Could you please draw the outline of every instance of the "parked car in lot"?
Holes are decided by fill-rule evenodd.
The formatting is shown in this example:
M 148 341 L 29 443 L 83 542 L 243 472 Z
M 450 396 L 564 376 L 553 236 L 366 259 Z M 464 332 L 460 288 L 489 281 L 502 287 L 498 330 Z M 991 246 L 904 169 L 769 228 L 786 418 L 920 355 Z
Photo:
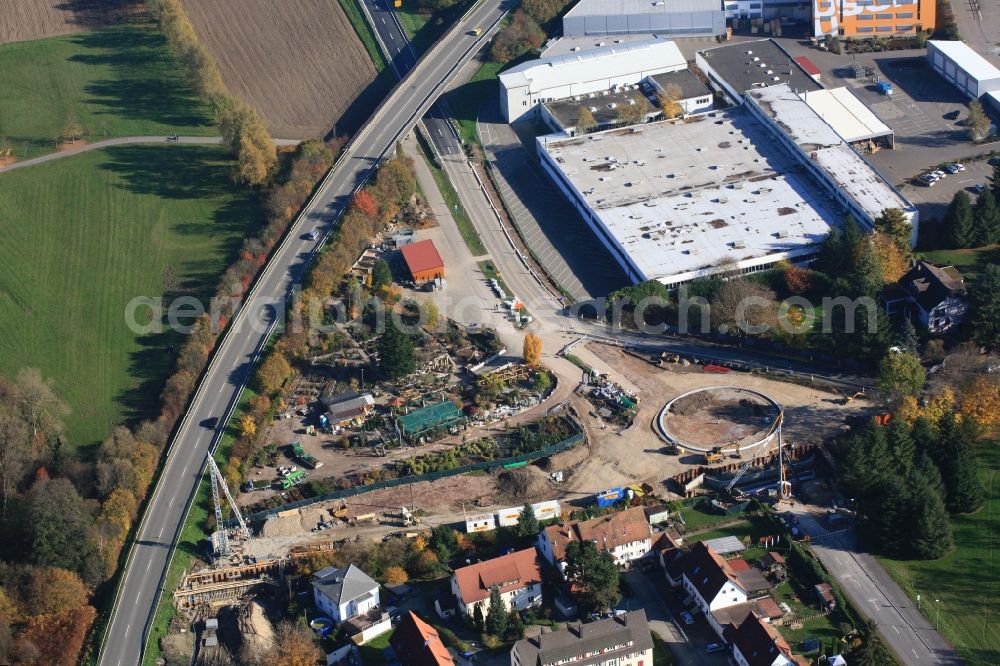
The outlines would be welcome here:
M 982 183 L 978 183 L 972 187 L 972 191 L 976 194 L 978 194 L 982 193 L 985 189 L 985 185 Z
M 944 171 L 940 170 L 937 170 L 930 172 L 930 175 L 935 176 L 940 179 L 941 178 L 945 178 L 947 175 Z
M 725 650 L 725 645 L 720 643 L 710 643 L 706 646 L 705 651 L 706 653 L 710 654 L 718 652 Z
M 931 187 L 939 181 L 940 179 L 930 174 L 925 174 L 920 176 L 916 179 L 919 184 L 929 187 Z
M 683 622 L 687 625 L 694 625 L 694 618 L 690 612 L 684 611 L 680 615 Z
M 945 169 L 948 173 L 953 174 L 966 171 L 966 169 L 964 165 L 960 163 L 953 163 L 945 166 Z

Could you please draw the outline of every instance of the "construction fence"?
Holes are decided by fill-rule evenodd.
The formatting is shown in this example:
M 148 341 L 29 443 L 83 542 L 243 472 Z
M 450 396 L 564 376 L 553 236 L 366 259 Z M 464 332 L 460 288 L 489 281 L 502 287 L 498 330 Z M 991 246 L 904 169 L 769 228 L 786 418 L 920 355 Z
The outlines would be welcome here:
M 418 482 L 431 481 L 479 470 L 490 471 L 497 469 L 523 466 L 533 461 L 553 455 L 576 446 L 585 440 L 584 434 L 580 432 L 546 448 L 525 454 L 464 465 L 451 469 L 418 475 L 386 480 L 359 486 L 285 504 L 252 514 L 246 518 L 247 522 L 259 523 L 280 512 L 299 509 L 320 502 L 340 500 L 377 490 L 397 487 Z

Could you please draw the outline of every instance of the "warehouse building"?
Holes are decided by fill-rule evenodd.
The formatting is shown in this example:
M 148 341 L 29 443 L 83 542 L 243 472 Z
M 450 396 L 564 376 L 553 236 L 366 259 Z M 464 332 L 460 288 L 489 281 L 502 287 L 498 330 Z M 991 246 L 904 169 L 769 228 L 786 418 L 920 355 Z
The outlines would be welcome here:
M 826 191 L 839 204 L 843 212 L 849 212 L 863 227 L 872 228 L 875 219 L 884 209 L 892 207 L 901 209 L 909 220 L 912 228 L 911 243 L 916 244 L 918 229 L 918 215 L 915 207 L 903 197 L 829 125 L 788 84 L 746 91 L 746 108 L 757 118 L 768 126 L 772 135 Z
M 687 61 L 673 41 L 659 39 L 613 45 L 525 62 L 499 74 L 502 113 L 507 122 L 512 122 L 530 113 L 537 113 L 539 103 L 574 97 L 590 98 L 607 91 L 616 91 L 627 86 L 635 86 L 648 76 L 687 69 Z
M 802 92 L 800 95 L 810 108 L 828 124 L 849 144 L 868 144 L 891 149 L 894 145 L 894 131 L 883 122 L 846 87 L 808 92 Z
M 821 90 L 822 86 L 786 51 L 772 39 L 742 42 L 698 51 L 696 55 L 696 64 L 708 78 L 713 88 L 722 92 L 730 103 L 738 105 L 742 103 L 744 91 L 785 83 L 800 92 Z
M 966 96 L 971 99 L 978 99 L 994 91 L 1000 91 L 1000 70 L 962 41 L 952 41 L 930 40 L 927 44 L 927 58 L 932 68 L 944 78 L 955 86 Z
M 592 96 L 581 96 L 544 103 L 540 107 L 541 118 L 555 132 L 563 132 L 569 135 L 575 134 L 582 109 L 586 108 L 596 123 L 595 130 L 605 129 L 619 124 L 618 110 L 623 105 L 648 100 L 647 117 L 654 117 L 661 114 L 657 95 L 673 93 L 677 95 L 675 100 L 684 114 L 698 113 L 710 110 L 713 105 L 713 93 L 692 73 L 686 69 L 649 76 L 636 86 L 627 86 L 614 92 L 610 91 Z
M 786 151 L 773 140 L 765 123 L 739 108 L 672 120 L 563 139 L 537 139 L 542 165 L 633 282 L 657 279 L 669 287 L 718 272 L 747 273 L 768 269 L 780 261 L 806 262 L 816 254 L 820 242 L 844 217 Z
M 580 0 L 563 18 L 563 35 L 570 36 L 652 34 L 671 36 L 712 36 L 724 34 L 726 30 L 725 17 L 720 0 L 605 0 Z
M 913 34 L 922 30 L 934 29 L 936 24 L 936 0 L 888 0 L 876 2 L 865 0 L 813 0 L 814 35 L 818 37 L 829 35 L 845 37 L 868 38 Z
M 403 245 L 400 249 L 411 278 L 416 283 L 429 281 L 444 278 L 444 265 L 439 253 L 431 240 L 427 239 L 419 242 Z

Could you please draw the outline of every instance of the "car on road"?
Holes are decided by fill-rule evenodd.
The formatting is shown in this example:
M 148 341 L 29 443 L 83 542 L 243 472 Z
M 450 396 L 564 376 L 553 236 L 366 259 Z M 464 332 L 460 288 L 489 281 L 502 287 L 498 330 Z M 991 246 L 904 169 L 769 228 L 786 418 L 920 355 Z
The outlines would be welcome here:
M 217 427 L 219 421 L 218 417 L 209 417 L 200 421 L 199 425 L 204 428 L 208 429 L 213 430 Z
M 317 229 L 313 229 L 306 234 L 305 235 L 305 239 L 313 241 L 317 240 L 319 236 L 319 232 Z
M 719 652 L 725 650 L 725 645 L 720 643 L 710 643 L 706 645 L 705 652 L 708 654 Z
M 945 169 L 948 173 L 953 174 L 965 171 L 966 169 L 964 165 L 960 163 L 953 163 L 951 164 L 945 165 Z
M 481 27 L 477 27 L 470 31 L 471 35 L 476 37 L 481 36 L 483 30 Z
M 694 625 L 694 616 L 689 612 L 685 611 L 680 614 L 680 616 L 683 622 L 687 625 Z

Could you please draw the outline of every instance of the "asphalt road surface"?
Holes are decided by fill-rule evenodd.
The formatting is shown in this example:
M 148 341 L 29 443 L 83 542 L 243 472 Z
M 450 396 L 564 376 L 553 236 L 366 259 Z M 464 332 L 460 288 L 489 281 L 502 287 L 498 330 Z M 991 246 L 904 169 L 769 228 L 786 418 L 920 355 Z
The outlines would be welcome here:
M 283 244 L 277 249 L 219 347 L 168 452 L 162 472 L 137 531 L 137 537 L 130 552 L 100 657 L 101 666 L 137 665 L 142 658 L 146 632 L 154 614 L 159 591 L 180 526 L 201 479 L 206 458 L 220 432 L 198 425 L 216 417 L 221 425 L 240 395 L 242 387 L 286 300 L 357 187 L 363 183 L 370 171 L 428 109 L 462 62 L 484 43 L 505 12 L 499 0 L 486 0 L 444 37 L 395 89 L 348 146 L 346 152 L 327 177 L 305 213 L 294 224 Z M 305 235 L 315 227 L 322 232 L 320 241 L 308 240 Z M 478 38 L 469 33 L 477 25 L 485 28 Z

